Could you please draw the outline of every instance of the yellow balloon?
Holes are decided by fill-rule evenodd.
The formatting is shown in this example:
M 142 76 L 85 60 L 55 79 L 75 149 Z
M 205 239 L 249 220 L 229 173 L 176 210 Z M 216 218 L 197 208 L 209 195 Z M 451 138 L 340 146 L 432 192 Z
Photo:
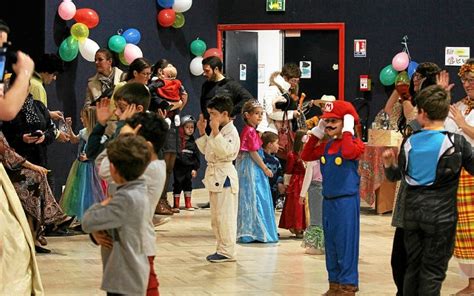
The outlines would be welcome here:
M 70 31 L 72 36 L 76 39 L 81 41 L 86 39 L 89 35 L 89 30 L 87 26 L 85 24 L 81 23 L 77 23 L 72 26 Z

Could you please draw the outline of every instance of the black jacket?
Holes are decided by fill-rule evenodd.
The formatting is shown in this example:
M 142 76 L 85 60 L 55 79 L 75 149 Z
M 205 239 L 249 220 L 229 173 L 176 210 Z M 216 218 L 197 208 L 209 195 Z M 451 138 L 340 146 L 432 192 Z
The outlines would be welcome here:
M 243 104 L 248 100 L 254 97 L 241 85 L 236 81 L 229 77 L 225 77 L 223 80 L 215 82 L 216 81 L 207 81 L 203 84 L 202 89 L 201 96 L 200 100 L 201 110 L 205 118 L 209 120 L 209 115 L 207 111 L 207 104 L 216 94 L 222 95 L 226 95 L 230 97 L 233 101 L 234 107 L 233 111 L 231 115 L 233 117 L 239 113 L 240 115 Z
M 182 145 L 183 143 L 179 143 L 179 150 L 177 154 L 175 165 L 176 168 L 181 168 L 187 170 L 198 170 L 200 166 L 200 161 L 198 149 L 193 136 L 191 136 L 184 141 L 184 146 Z
M 432 185 L 426 186 L 416 186 L 408 184 L 405 193 L 406 204 L 405 205 L 404 228 L 409 229 L 417 229 L 421 225 L 435 230 L 437 224 L 448 223 L 456 223 L 457 219 L 457 192 L 460 174 L 462 167 L 472 175 L 474 175 L 474 156 L 471 146 L 462 135 L 455 134 L 448 132 L 444 132 L 451 142 L 452 146 L 439 158 L 436 171 L 436 176 Z M 408 155 L 405 154 L 405 145 L 409 137 L 403 141 L 398 159 L 398 167 L 385 168 L 385 173 L 388 180 L 393 181 L 399 180 L 403 177 L 406 181 Z

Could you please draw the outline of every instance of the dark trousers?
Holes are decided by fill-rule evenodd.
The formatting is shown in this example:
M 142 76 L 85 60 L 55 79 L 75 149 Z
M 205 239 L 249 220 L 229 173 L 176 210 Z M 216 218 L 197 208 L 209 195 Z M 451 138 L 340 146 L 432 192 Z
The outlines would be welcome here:
M 404 279 L 406 271 L 407 265 L 407 255 L 405 247 L 404 238 L 404 228 L 397 227 L 395 231 L 392 250 L 391 259 L 392 274 L 394 282 L 397 288 L 396 296 L 403 296 L 403 291 Z
M 429 296 L 432 295 L 440 295 L 442 283 L 445 278 L 449 260 L 453 254 L 456 228 L 456 222 L 448 222 L 450 223 L 428 224 L 421 224 L 416 228 L 404 229 L 404 239 L 407 253 L 408 263 L 404 283 L 404 296 L 417 295 Z

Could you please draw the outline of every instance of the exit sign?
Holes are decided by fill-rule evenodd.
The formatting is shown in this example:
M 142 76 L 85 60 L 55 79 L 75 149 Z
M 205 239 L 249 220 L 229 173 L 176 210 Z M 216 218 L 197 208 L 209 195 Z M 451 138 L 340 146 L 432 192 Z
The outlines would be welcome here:
M 266 3 L 266 11 L 285 11 L 285 0 L 267 0 Z

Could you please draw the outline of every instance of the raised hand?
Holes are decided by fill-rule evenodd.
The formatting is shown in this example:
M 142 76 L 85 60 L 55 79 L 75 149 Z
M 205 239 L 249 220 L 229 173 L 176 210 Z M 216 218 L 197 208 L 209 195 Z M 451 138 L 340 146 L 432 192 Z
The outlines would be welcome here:
M 450 82 L 449 74 L 446 70 L 442 70 L 441 72 L 436 75 L 436 83 L 447 91 L 449 92 L 454 86 L 454 84 L 450 84 L 449 82 Z
M 320 139 L 324 138 L 325 130 L 327 123 L 324 119 L 320 119 L 317 126 L 312 129 L 311 129 L 310 133 Z
M 106 125 L 108 120 L 112 117 L 113 113 L 114 113 L 113 110 L 110 110 L 110 99 L 108 98 L 104 98 L 98 102 L 96 106 L 96 114 L 97 122 L 104 126 Z
M 198 129 L 200 136 L 204 135 L 206 133 L 207 121 L 204 117 L 205 116 L 201 113 L 199 116 L 199 118 L 196 125 Z

